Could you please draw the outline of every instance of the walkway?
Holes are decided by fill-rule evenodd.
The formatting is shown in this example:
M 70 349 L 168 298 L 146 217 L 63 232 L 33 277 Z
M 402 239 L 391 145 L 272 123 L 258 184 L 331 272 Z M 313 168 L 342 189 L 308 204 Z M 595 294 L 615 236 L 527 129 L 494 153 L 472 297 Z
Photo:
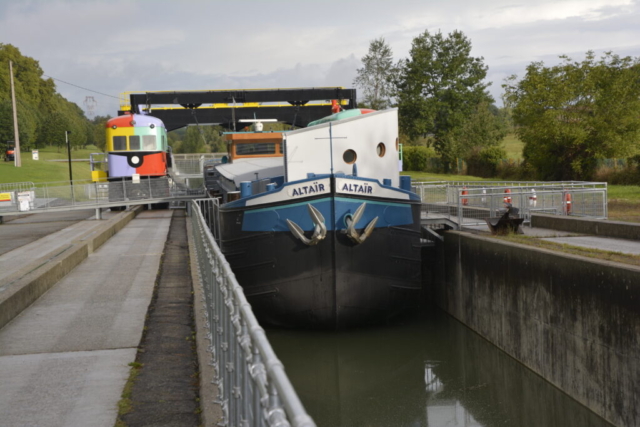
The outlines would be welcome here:
M 12 427 L 25 426 L 114 426 L 117 414 L 117 403 L 129 373 L 129 363 L 134 361 L 142 333 L 173 211 L 144 211 L 45 294 L 0 331 L 0 404 L 1 424 Z

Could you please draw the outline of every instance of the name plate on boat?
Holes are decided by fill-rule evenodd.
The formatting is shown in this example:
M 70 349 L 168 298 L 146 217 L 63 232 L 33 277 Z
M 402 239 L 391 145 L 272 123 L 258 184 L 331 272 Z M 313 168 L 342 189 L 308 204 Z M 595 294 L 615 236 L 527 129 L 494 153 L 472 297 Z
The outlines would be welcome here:
M 289 187 L 288 192 L 289 196 L 293 197 L 306 196 L 310 196 L 318 194 L 328 193 L 330 190 L 330 186 L 328 180 L 320 182 L 315 181 L 313 182 L 307 182 Z
M 340 192 L 344 193 L 363 194 L 373 194 L 373 188 L 370 184 L 366 183 L 348 182 L 343 182 L 339 188 Z

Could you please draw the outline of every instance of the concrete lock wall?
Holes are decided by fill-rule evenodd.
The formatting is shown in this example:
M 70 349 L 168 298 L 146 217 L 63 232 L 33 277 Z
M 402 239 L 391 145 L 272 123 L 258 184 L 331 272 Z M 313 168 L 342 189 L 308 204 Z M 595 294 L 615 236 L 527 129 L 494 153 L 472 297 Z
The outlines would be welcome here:
M 437 279 L 429 282 L 430 293 L 438 305 L 516 359 L 604 418 L 619 426 L 640 426 L 640 285 L 640 268 L 564 254 L 457 232 L 448 232 L 435 257 L 435 262 L 442 261 L 442 266 L 433 265 Z

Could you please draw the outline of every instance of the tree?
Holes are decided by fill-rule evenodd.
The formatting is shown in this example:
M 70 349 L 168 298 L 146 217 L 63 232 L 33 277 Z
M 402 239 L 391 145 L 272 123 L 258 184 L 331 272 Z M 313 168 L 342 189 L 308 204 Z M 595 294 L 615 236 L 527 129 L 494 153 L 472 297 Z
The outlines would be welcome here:
M 91 140 L 96 147 L 102 152 L 104 152 L 106 148 L 106 132 L 105 125 L 106 127 L 106 122 L 112 118 L 110 115 L 105 116 L 97 116 L 93 119 L 92 124 L 92 129 L 93 135 Z
M 443 161 L 446 169 L 462 154 L 461 147 L 457 140 L 462 128 L 467 120 L 481 103 L 491 104 L 493 100 L 486 90 L 489 84 L 483 82 L 486 76 L 487 68 L 483 63 L 483 58 L 470 57 L 471 43 L 461 31 L 455 31 L 446 37 L 439 32 L 432 35 L 427 30 L 413 40 L 409 58 L 400 62 L 398 75 L 395 81 L 396 93 L 398 103 L 401 129 L 412 141 L 421 136 L 432 136 L 434 148 Z
M 363 67 L 357 70 L 358 75 L 353 82 L 355 86 L 363 89 L 364 93 L 363 102 L 373 109 L 379 110 L 387 108 L 391 104 L 390 99 L 393 88 L 391 77 L 396 71 L 393 61 L 392 51 L 383 38 L 371 40 L 368 54 L 362 58 Z
M 54 83 L 51 78 L 43 79 L 43 72 L 38 62 L 32 58 L 23 56 L 15 46 L 0 43 L 0 70 L 7 70 L 0 72 L 0 142 L 14 139 L 13 128 L 12 110 L 10 100 L 10 90 L 9 61 L 13 62 L 14 79 L 21 146 L 26 148 L 33 145 L 37 147 L 51 143 L 64 144 L 64 132 L 61 139 L 58 127 L 62 126 L 66 130 L 71 130 L 70 143 L 75 147 L 86 145 L 89 123 L 81 109 L 75 104 L 68 101 L 56 92 Z M 62 120 L 62 123 L 54 123 L 53 120 Z
M 524 78 L 519 82 L 516 76 L 509 77 L 503 86 L 505 103 L 512 109 L 513 119 L 518 136 L 525 144 L 523 154 L 525 161 L 535 168 L 542 179 L 566 180 L 571 179 L 591 179 L 596 167 L 597 159 L 631 155 L 637 147 L 640 136 L 640 59 L 628 57 L 622 58 L 608 51 L 598 60 L 590 50 L 582 62 L 574 62 L 566 56 L 561 56 L 562 64 L 546 68 L 542 62 L 531 63 Z
M 464 158 L 470 153 L 490 147 L 499 147 L 507 133 L 507 124 L 504 118 L 500 116 L 499 111 L 495 106 L 482 102 L 475 107 L 472 113 L 462 126 L 456 139 Z
M 189 126 L 186 131 L 185 137 L 183 141 L 175 148 L 177 153 L 204 153 L 207 151 L 205 142 L 203 139 L 203 134 L 200 132 L 202 127 L 198 126 Z M 202 129 L 202 133 L 204 130 Z

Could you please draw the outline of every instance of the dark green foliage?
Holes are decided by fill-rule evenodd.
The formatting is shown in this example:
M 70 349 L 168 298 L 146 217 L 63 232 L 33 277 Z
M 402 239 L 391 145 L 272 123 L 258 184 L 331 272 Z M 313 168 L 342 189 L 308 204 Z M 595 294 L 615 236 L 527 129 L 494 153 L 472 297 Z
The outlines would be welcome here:
M 429 159 L 435 157 L 435 152 L 430 148 L 422 146 L 403 146 L 403 171 L 426 171 Z
M 399 65 L 399 73 L 395 81 L 401 126 L 403 133 L 413 140 L 421 136 L 432 136 L 435 150 L 446 165 L 453 165 L 464 152 L 459 138 L 467 121 L 481 104 L 490 105 L 492 100 L 486 89 L 488 84 L 483 82 L 486 76 L 487 68 L 483 63 L 483 58 L 470 57 L 471 43 L 461 31 L 454 31 L 446 37 L 439 32 L 433 35 L 426 31 L 413 40 L 409 59 L 401 61 Z
M 627 156 L 637 151 L 640 138 L 640 59 L 627 57 L 623 58 L 608 52 L 597 61 L 593 52 L 588 52 L 583 62 L 572 62 L 570 58 L 562 56 L 562 64 L 546 68 L 542 62 L 535 62 L 529 65 L 525 76 L 519 83 L 514 75 L 505 83 L 505 101 L 512 111 L 518 137 L 525 143 L 523 154 L 526 162 L 538 172 L 538 178 L 555 180 L 582 179 L 592 179 L 599 159 Z
M 177 130 L 169 133 L 169 142 L 175 153 L 195 153 L 218 152 L 227 152 L 226 142 L 221 134 L 223 129 L 219 126 L 214 126 L 204 125 L 202 126 L 189 126 L 184 130 Z M 268 125 L 279 125 L 277 123 Z M 270 130 L 265 126 L 265 130 Z
M 499 146 L 493 145 L 472 151 L 466 158 L 467 168 L 467 174 L 475 176 L 486 177 L 495 177 L 497 174 L 499 165 L 501 164 L 506 157 L 506 151 Z
M 9 70 L 9 60 L 13 63 L 14 80 L 17 108 L 20 143 L 22 149 L 38 148 L 49 144 L 61 146 L 65 143 L 64 130 L 71 130 L 70 139 L 71 147 L 78 147 L 86 145 L 90 139 L 90 124 L 83 112 L 77 105 L 66 100 L 55 91 L 55 85 L 52 79 L 44 79 L 42 70 L 38 62 L 32 58 L 23 56 L 17 48 L 9 44 L 0 44 L 0 92 L 0 143 L 9 140 L 14 140 L 13 118 Z

